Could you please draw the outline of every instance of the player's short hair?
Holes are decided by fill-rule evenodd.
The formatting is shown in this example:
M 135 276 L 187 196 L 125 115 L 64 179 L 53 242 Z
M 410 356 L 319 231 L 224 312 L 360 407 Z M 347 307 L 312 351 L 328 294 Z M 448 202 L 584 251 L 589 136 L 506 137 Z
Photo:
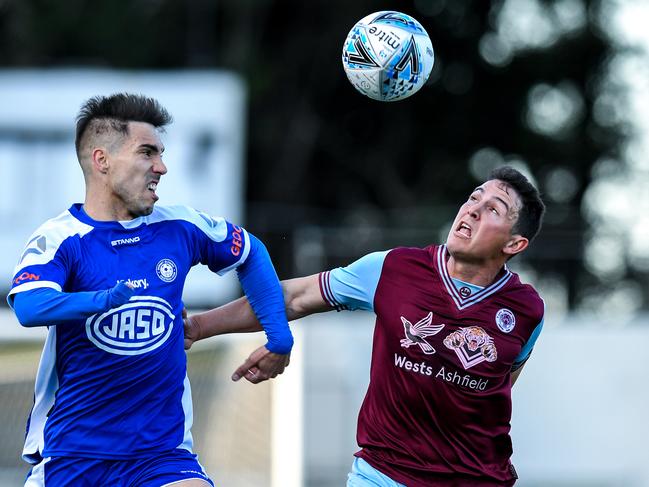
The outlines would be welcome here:
M 118 93 L 108 96 L 98 96 L 88 99 L 82 106 L 76 120 L 76 129 L 75 146 L 77 154 L 80 158 L 83 143 L 91 137 L 101 135 L 113 131 L 124 136 L 128 135 L 128 122 L 144 122 L 152 125 L 157 128 L 162 128 L 172 122 L 172 117 L 168 112 L 157 100 L 137 94 Z
M 539 192 L 522 173 L 510 166 L 502 166 L 493 170 L 487 180 L 498 180 L 502 181 L 515 190 L 521 200 L 522 206 L 519 212 L 517 221 L 512 229 L 512 234 L 517 234 L 526 238 L 531 242 L 538 233 L 541 227 L 543 218 L 545 211 L 545 205 L 542 200 Z

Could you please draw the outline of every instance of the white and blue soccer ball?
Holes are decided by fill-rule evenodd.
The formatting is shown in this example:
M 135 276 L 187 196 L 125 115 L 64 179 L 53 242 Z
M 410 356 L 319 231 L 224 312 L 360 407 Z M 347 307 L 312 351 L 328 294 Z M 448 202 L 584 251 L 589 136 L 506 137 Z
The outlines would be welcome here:
M 344 42 L 342 60 L 345 72 L 352 85 L 361 93 L 373 99 L 383 101 L 394 101 L 406 98 L 417 92 L 429 78 L 434 62 L 434 55 L 431 40 L 422 25 L 411 16 L 395 11 L 380 11 L 366 16 L 354 25 Z

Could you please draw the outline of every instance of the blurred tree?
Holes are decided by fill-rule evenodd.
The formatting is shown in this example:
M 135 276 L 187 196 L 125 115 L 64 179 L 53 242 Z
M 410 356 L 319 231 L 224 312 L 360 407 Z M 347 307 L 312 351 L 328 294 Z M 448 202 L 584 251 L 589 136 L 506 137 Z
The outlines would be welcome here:
M 590 25 L 592 1 L 496 0 L 329 1 L 211 0 L 122 0 L 100 1 L 0 0 L 0 64 L 7 66 L 97 65 L 118 68 L 176 69 L 189 67 L 224 68 L 240 72 L 249 85 L 248 179 L 247 183 L 248 227 L 267 241 L 282 278 L 311 269 L 343 264 L 368 251 L 396 245 L 420 245 L 440 241 L 459 204 L 493 164 L 511 161 L 529 169 L 547 198 L 549 212 L 544 230 L 524 261 L 535 268 L 564 276 L 571 306 L 575 304 L 578 287 L 595 283 L 581 262 L 585 224 L 579 207 L 595 160 L 619 147 L 620 135 L 611 128 L 598 127 L 593 120 L 593 80 L 611 49 Z M 340 60 L 343 40 L 355 22 L 371 11 L 396 9 L 415 16 L 430 33 L 436 56 L 436 65 L 427 85 L 414 97 L 395 103 L 378 103 L 357 93 L 345 77 Z M 295 234 L 310 226 L 325 228 L 322 232 Z M 304 243 L 316 245 L 311 253 L 299 251 Z M 297 254 L 313 262 L 300 265 Z M 551 125 L 564 114 L 564 125 Z

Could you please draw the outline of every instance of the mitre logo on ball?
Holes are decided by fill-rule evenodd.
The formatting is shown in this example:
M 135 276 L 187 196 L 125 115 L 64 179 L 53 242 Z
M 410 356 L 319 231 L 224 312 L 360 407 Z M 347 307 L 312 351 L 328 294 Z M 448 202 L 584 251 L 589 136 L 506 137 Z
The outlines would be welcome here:
M 355 24 L 346 39 L 343 47 L 342 60 L 345 72 L 352 85 L 361 93 L 373 99 L 383 101 L 397 101 L 413 95 L 425 84 L 432 70 L 434 59 L 432 44 L 427 33 L 421 24 L 409 15 L 393 11 L 382 11 L 368 15 Z

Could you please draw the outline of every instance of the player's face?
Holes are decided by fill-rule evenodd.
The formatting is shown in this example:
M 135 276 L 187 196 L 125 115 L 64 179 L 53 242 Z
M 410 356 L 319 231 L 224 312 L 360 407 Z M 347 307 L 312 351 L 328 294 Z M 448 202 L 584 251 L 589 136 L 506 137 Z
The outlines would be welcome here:
M 129 122 L 129 133 L 119 145 L 108 153 L 109 171 L 109 181 L 113 204 L 117 206 L 117 213 L 124 215 L 124 219 L 131 219 L 152 213 L 155 202 L 159 199 L 156 193 L 156 189 L 162 175 L 168 171 L 162 160 L 162 153 L 164 149 L 158 132 L 152 125 L 141 122 Z
M 512 229 L 518 218 L 521 202 L 517 193 L 510 187 L 500 180 L 490 180 L 475 189 L 460 209 L 453 223 L 447 239 L 447 247 L 452 256 L 468 261 L 481 262 L 506 259 L 507 254 L 517 253 L 512 251 L 512 243 L 525 238 L 512 235 Z

